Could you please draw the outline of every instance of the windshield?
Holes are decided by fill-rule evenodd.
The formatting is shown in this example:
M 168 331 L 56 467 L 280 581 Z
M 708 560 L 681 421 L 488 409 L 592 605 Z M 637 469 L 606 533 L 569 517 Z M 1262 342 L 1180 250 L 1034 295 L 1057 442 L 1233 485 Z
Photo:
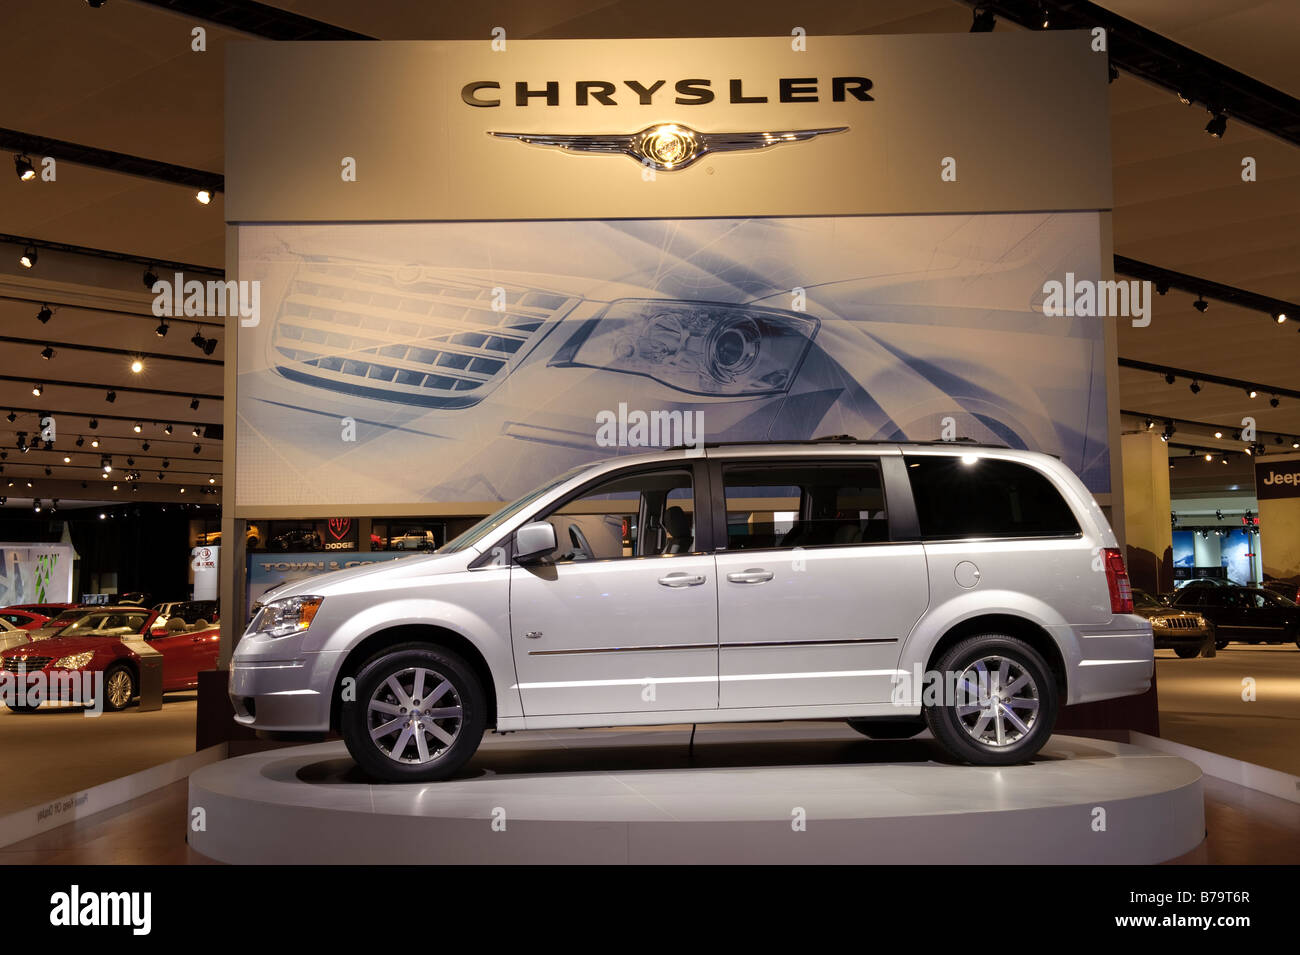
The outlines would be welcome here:
M 1156 599 L 1146 592 L 1138 590 L 1133 590 L 1133 597 L 1135 606 L 1155 607 L 1157 608 L 1162 606 Z
M 64 637 L 106 635 L 117 636 L 127 633 L 137 633 L 142 629 L 148 614 L 144 613 L 109 613 L 89 614 L 66 628 L 59 636 Z
M 66 611 L 44 625 L 51 628 L 64 627 L 81 619 L 86 615 L 86 611 Z
M 491 514 L 440 548 L 437 553 L 453 553 L 474 545 L 509 519 L 528 508 L 535 501 L 557 487 L 590 468 L 590 464 L 574 468 Z

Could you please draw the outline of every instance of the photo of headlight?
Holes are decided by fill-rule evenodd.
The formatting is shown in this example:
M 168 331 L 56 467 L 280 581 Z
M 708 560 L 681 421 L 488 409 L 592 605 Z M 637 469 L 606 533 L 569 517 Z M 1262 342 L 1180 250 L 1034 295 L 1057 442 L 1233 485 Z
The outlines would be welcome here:
M 641 375 L 691 394 L 732 397 L 770 395 L 786 391 L 796 376 L 821 322 L 804 314 L 760 307 L 707 302 L 642 299 L 625 299 L 612 302 L 600 314 L 586 321 L 558 351 L 549 364 L 556 367 L 577 366 Z
M 52 667 L 56 669 L 77 670 L 86 666 L 94 656 L 94 651 L 86 651 L 65 656 L 55 661 Z

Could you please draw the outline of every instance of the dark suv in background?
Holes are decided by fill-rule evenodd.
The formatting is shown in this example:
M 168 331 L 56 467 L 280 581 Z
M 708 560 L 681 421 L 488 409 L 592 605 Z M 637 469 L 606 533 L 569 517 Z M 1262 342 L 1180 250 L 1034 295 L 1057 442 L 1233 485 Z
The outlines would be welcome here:
M 1188 586 L 1176 594 L 1171 604 L 1175 609 L 1198 612 L 1214 625 L 1217 649 L 1222 649 L 1231 641 L 1254 643 L 1277 643 L 1296 642 L 1300 647 L 1300 606 L 1268 589 L 1239 586 Z

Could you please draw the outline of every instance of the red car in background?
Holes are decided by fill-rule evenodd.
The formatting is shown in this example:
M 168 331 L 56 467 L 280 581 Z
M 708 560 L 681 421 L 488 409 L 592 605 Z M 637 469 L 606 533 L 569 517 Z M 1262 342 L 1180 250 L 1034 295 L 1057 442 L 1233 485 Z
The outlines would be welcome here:
M 32 630 L 44 626 L 52 617 L 37 612 L 13 607 L 0 608 L 0 618 L 5 620 L 16 628 L 24 630 Z
M 163 693 L 195 688 L 199 671 L 216 667 L 220 643 L 220 626 L 189 626 L 177 617 L 169 622 L 163 635 L 154 636 L 149 630 L 158 614 L 138 606 L 97 607 L 63 629 L 57 636 L 0 651 L 0 669 L 11 673 L 56 675 L 61 672 L 103 672 L 103 709 L 110 711 L 124 710 L 138 695 L 140 684 L 140 655 L 122 640 L 141 638 L 162 655 Z M 14 712 L 34 712 L 39 705 L 6 701 Z M 48 685 L 54 689 L 67 681 L 50 679 Z

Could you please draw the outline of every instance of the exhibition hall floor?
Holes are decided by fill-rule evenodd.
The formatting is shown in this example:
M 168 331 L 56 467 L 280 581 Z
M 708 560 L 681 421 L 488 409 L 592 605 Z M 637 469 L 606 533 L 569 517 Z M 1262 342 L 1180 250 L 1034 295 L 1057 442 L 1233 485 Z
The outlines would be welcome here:
M 1156 652 L 1160 737 L 1294 775 L 1300 776 L 1300 656 L 1300 651 L 1293 643 L 1278 645 L 1251 645 L 1232 643 L 1213 658 L 1178 659 L 1167 649 Z M 1244 680 L 1254 680 L 1255 701 L 1242 700 Z
M 134 706 L 120 712 L 88 717 L 82 709 L 46 706 L 31 714 L 14 713 L 0 705 L 0 752 L 4 753 L 6 772 L 0 791 L 0 816 L 47 802 L 193 753 L 195 748 L 196 693 L 167 694 L 161 710 L 143 712 Z

